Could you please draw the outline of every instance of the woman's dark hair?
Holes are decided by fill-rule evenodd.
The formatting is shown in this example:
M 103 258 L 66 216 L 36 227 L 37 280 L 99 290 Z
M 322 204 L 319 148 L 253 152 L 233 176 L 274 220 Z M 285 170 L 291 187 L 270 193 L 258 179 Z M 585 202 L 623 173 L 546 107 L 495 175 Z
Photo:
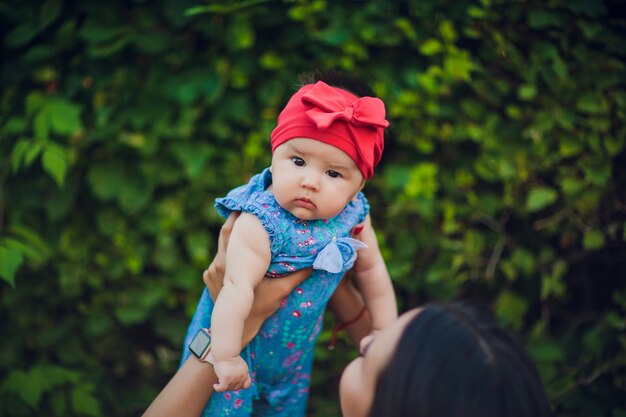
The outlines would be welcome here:
M 533 363 L 518 343 L 491 318 L 466 305 L 457 302 L 446 304 L 427 304 L 408 324 L 387 367 L 380 373 L 369 417 L 542 417 L 551 415 L 547 399 L 539 376 Z

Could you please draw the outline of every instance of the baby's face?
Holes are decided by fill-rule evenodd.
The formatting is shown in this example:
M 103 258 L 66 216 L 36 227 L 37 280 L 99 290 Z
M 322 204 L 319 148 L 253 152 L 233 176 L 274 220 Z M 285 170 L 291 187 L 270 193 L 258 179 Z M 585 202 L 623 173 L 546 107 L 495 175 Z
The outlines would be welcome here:
M 329 219 L 339 214 L 348 203 L 362 188 L 364 184 L 364 179 L 356 164 L 347 154 L 335 147 L 313 139 L 303 138 L 296 138 L 287 141 L 276 148 L 273 154 L 271 167 L 272 177 L 272 190 L 278 203 L 296 217 L 304 220 Z

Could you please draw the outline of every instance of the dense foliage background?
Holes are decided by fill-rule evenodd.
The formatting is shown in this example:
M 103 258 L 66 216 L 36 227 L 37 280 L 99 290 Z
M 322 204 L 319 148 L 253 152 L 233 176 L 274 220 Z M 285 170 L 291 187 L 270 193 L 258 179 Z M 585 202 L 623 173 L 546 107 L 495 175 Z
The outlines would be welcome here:
M 2 80 L 0 96 L 0 416 L 131 416 L 140 414 L 176 369 L 184 332 L 202 288 L 201 273 L 212 256 L 221 222 L 212 206 L 213 199 L 270 163 L 268 137 L 280 109 L 295 88 L 297 74 L 317 68 L 340 68 L 368 80 L 387 104 L 394 131 L 378 174 L 366 187 L 382 247 L 393 277 L 402 310 L 432 300 L 468 297 L 491 308 L 503 324 L 522 335 L 539 367 L 557 416 L 626 416 L 626 22 L 618 0 L 404 1 L 244 0 L 201 3 L 197 0 L 75 1 L 0 1 Z M 311 416 L 337 416 L 337 382 L 341 371 L 354 352 L 344 338 L 332 354 L 326 348 L 332 322 L 330 318 L 320 339 L 310 405 Z

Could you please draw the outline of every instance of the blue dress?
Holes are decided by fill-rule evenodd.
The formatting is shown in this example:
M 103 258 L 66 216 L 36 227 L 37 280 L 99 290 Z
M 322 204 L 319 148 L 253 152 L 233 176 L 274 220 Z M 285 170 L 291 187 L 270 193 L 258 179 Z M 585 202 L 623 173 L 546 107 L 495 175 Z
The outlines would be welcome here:
M 292 417 L 305 416 L 308 398 L 315 342 L 319 334 L 326 305 L 346 270 L 350 268 L 355 260 L 359 242 L 349 238 L 350 229 L 364 221 L 369 211 L 369 206 L 363 194 L 359 193 L 336 217 L 325 220 L 301 220 L 279 206 L 273 194 L 266 189 L 271 183 L 271 174 L 267 167 L 263 172 L 252 177 L 248 184 L 234 189 L 226 197 L 216 199 L 216 208 L 222 216 L 227 217 L 233 211 L 249 212 L 257 216 L 270 236 L 272 260 L 265 279 L 277 279 L 299 269 L 314 267 L 312 274 L 283 301 L 280 307 L 262 326 L 258 334 L 240 354 L 248 364 L 253 384 L 249 389 L 212 394 L 202 416 L 281 416 Z M 210 326 L 212 312 L 214 304 L 205 288 L 188 329 L 183 350 L 183 363 L 189 355 L 187 347 L 199 328 Z

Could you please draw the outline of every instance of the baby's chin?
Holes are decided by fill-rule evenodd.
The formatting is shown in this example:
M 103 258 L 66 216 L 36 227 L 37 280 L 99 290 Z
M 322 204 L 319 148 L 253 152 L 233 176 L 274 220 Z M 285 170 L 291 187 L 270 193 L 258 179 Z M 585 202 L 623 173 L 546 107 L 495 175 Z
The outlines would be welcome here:
M 287 211 L 295 217 L 301 220 L 308 221 L 321 220 L 322 218 L 316 215 L 309 210 L 304 209 L 300 208 L 297 208 L 293 209 L 286 209 Z

